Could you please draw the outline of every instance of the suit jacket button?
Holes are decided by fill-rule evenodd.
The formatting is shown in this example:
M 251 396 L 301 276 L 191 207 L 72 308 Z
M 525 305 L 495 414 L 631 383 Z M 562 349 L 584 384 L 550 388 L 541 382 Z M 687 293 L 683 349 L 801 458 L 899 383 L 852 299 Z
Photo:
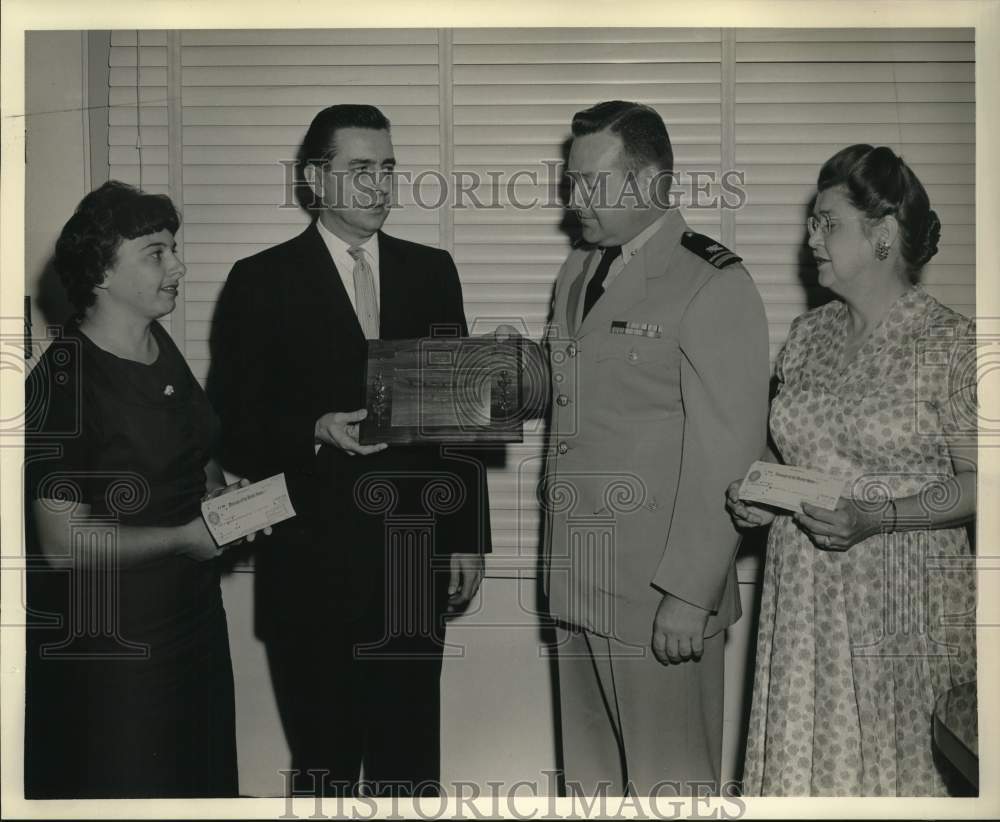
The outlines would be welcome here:
M 560 442 L 557 447 L 558 453 L 562 455 L 567 453 L 569 449 L 567 442 Z
M 568 396 L 564 394 L 560 394 L 557 398 L 557 404 L 561 406 L 566 406 L 569 402 Z
M 633 363 L 637 362 L 639 360 L 639 356 L 638 352 L 634 349 L 629 351 L 627 356 L 628 360 Z
M 575 357 L 578 352 L 577 346 L 571 342 L 567 347 L 566 352 L 569 357 Z

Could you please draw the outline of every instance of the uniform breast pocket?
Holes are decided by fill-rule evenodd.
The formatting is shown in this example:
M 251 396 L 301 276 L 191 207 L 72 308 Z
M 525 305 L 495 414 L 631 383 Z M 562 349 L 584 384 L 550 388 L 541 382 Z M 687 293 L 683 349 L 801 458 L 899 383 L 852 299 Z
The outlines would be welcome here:
M 612 404 L 624 420 L 661 419 L 680 411 L 680 352 L 674 339 L 662 337 L 658 338 L 624 335 L 614 335 L 603 341 L 596 350 L 594 367 L 595 381 L 593 387 L 600 392 L 603 402 Z

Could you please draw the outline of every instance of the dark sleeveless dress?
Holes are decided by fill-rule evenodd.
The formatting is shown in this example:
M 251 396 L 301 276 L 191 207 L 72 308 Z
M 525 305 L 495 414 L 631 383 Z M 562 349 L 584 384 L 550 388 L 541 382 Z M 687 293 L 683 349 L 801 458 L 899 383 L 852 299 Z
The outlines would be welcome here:
M 45 561 L 33 529 L 29 527 L 25 750 L 25 795 L 30 798 L 212 797 L 237 795 L 233 678 L 217 563 L 174 555 L 135 567 L 118 567 L 114 526 L 179 526 L 198 516 L 205 487 L 204 471 L 219 425 L 203 392 L 173 342 L 157 322 L 152 325 L 160 352 L 156 363 L 144 365 L 106 353 L 70 324 L 30 374 L 26 391 L 26 501 L 74 499 L 91 505 L 91 518 L 107 519 L 111 538 L 87 541 L 83 532 L 71 535 L 71 556 Z M 86 570 L 78 562 L 86 552 L 91 557 Z

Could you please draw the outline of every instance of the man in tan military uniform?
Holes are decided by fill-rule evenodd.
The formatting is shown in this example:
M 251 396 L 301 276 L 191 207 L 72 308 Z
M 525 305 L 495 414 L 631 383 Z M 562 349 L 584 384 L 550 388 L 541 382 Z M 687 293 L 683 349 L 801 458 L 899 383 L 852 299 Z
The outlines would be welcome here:
M 691 232 L 678 210 L 665 207 L 673 156 L 663 119 L 647 106 L 615 100 L 576 114 L 567 171 L 574 184 L 573 204 L 590 248 L 572 250 L 557 278 L 546 345 L 551 386 L 551 423 L 545 487 L 547 589 L 551 614 L 559 621 L 557 648 L 564 766 L 568 789 L 642 795 L 718 791 L 721 764 L 724 629 L 741 615 L 733 562 L 739 538 L 724 509 L 724 490 L 764 451 L 768 397 L 768 332 L 761 299 L 740 258 L 709 238 Z M 616 196 L 624 189 L 651 196 Z

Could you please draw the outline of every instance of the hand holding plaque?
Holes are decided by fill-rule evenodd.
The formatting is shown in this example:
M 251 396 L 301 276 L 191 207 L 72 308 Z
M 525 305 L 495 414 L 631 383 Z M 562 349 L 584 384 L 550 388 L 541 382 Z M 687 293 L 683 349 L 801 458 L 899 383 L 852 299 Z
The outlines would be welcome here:
M 385 443 L 395 444 L 444 442 L 459 443 L 492 442 L 522 442 L 521 418 L 522 388 L 520 349 L 517 340 L 503 341 L 487 338 L 423 338 L 393 341 L 369 340 L 366 380 L 366 418 L 361 422 L 359 439 L 362 444 Z

